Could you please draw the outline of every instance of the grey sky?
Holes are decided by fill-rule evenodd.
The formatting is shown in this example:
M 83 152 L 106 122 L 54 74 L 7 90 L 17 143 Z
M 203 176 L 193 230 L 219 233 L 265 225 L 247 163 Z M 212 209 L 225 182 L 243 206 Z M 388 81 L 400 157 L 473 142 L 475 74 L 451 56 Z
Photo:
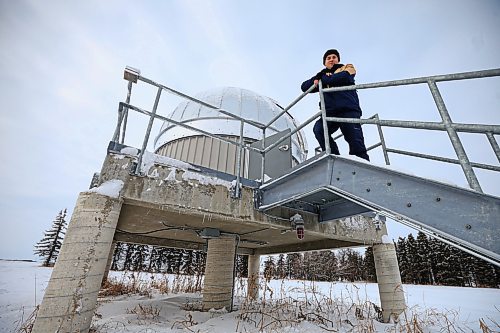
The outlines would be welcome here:
M 1 149 L 4 159 L 0 166 L 0 258 L 31 258 L 33 246 L 59 211 L 66 207 L 72 212 L 78 193 L 88 188 L 93 173 L 99 170 L 115 125 L 118 102 L 125 99 L 126 83 L 122 78 L 123 68 L 128 65 L 141 69 L 143 75 L 190 94 L 220 86 L 235 86 L 249 89 L 270 97 L 285 105 L 299 95 L 301 82 L 320 71 L 322 54 L 329 48 L 340 49 L 342 63 L 353 63 L 357 69 L 357 82 L 362 83 L 494 68 L 500 67 L 500 0 L 382 1 L 157 1 L 16 1 L 0 0 L 0 95 L 2 103 L 0 114 Z M 500 124 L 500 77 L 466 82 L 443 83 L 439 85 L 453 120 L 458 122 Z M 384 119 L 440 120 L 427 87 L 417 86 L 406 88 L 389 88 L 359 92 L 365 117 L 377 113 Z M 454 157 L 445 133 L 419 133 L 386 130 L 386 139 L 391 147 Z M 393 164 L 414 174 L 445 180 L 462 186 L 466 184 L 459 167 L 393 157 Z M 498 163 L 485 138 L 472 135 L 460 135 L 472 161 Z M 318 96 L 309 96 L 291 112 L 300 121 L 307 119 L 317 108 Z M 490 172 L 477 172 L 485 192 L 500 195 L 500 179 Z M 128 144 L 139 147 L 145 128 L 145 120 L 137 115 L 136 127 L 130 129 Z M 147 109 L 151 108 L 155 91 L 139 90 L 132 101 Z M 168 96 L 160 106 L 160 112 L 166 115 L 179 100 Z M 376 143 L 375 128 L 365 128 L 367 144 Z M 306 130 L 310 152 L 317 145 L 310 126 Z M 382 154 L 378 151 L 371 154 L 373 163 L 383 164 Z M 403 229 L 393 228 L 389 235 L 396 237 Z M 347 147 L 341 144 L 341 152 L 346 153 Z

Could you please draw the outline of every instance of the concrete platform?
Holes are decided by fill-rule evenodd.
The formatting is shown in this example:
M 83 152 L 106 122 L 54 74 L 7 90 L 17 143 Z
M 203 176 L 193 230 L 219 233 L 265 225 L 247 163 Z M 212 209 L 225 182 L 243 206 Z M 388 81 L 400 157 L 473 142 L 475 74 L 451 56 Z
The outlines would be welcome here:
M 290 225 L 289 218 L 298 212 L 294 209 L 278 207 L 264 213 L 255 209 L 254 204 L 258 183 L 246 179 L 242 179 L 241 199 L 231 197 L 231 188 L 234 184 L 234 176 L 195 166 L 165 157 L 149 153 L 144 156 L 141 170 L 144 176 L 132 175 L 130 171 L 137 162 L 137 149 L 129 147 L 111 145 L 100 173 L 98 192 L 112 182 L 123 181 L 123 186 L 118 194 L 123 200 L 114 240 L 118 241 L 202 250 L 207 242 L 199 235 L 204 228 L 216 228 L 222 233 L 239 235 L 238 253 L 253 255 L 281 253 L 369 245 L 380 242 L 382 237 L 386 232 L 385 224 L 381 221 L 376 227 L 371 217 L 357 216 L 319 223 L 317 215 L 306 212 L 300 212 L 305 221 L 305 238 L 299 241 Z

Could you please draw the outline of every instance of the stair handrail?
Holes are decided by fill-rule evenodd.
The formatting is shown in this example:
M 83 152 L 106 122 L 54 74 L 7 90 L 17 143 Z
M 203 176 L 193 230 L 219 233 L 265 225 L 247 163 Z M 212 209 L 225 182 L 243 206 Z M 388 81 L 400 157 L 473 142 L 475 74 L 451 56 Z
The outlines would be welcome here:
M 323 118 L 323 123 L 325 138 L 326 154 L 331 154 L 331 149 L 328 138 L 327 123 L 329 121 L 348 123 L 373 124 L 377 125 L 381 139 L 383 135 L 381 130 L 383 126 L 391 127 L 421 129 L 446 131 L 459 160 L 448 159 L 441 157 L 386 148 L 383 140 L 375 146 L 382 144 L 386 164 L 390 165 L 387 152 L 410 155 L 414 157 L 427 158 L 443 162 L 460 164 L 470 187 L 479 192 L 483 192 L 472 166 L 500 172 L 500 167 L 490 165 L 470 162 L 470 161 L 456 132 L 464 132 L 485 134 L 499 162 L 500 162 L 500 148 L 494 136 L 500 134 L 500 125 L 474 124 L 468 124 L 454 123 L 451 119 L 438 88 L 436 82 L 482 78 L 500 76 L 500 68 L 485 70 L 405 79 L 329 88 L 323 88 L 321 81 L 309 89 L 319 87 L 321 110 L 299 127 L 302 128 L 317 118 L 321 114 Z M 396 120 L 382 120 L 377 117 L 365 119 L 351 118 L 327 117 L 324 100 L 324 93 L 351 90 L 408 85 L 415 84 L 428 84 L 442 120 L 441 122 L 406 121 Z M 263 155 L 281 143 L 290 135 L 297 131 L 293 131 L 289 135 L 283 137 L 273 144 L 265 148 L 263 143 Z M 262 133 L 265 140 L 265 127 Z M 261 164 L 265 166 L 265 160 Z M 270 121 L 267 126 L 272 125 Z

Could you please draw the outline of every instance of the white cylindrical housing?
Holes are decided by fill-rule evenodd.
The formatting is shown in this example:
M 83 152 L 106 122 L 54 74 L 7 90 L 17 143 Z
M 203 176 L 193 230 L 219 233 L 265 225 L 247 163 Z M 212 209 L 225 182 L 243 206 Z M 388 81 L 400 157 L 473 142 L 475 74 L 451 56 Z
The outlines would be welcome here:
M 237 146 L 220 140 L 214 139 L 170 122 L 166 120 L 155 140 L 155 153 L 232 174 L 236 174 L 237 166 Z M 226 87 L 211 90 L 197 94 L 195 98 L 249 121 L 253 121 L 265 126 L 284 109 L 273 100 L 246 89 Z M 239 143 L 241 121 L 212 108 L 192 101 L 184 101 L 178 105 L 168 118 L 207 132 L 218 135 Z M 307 157 L 307 144 L 303 132 L 299 131 L 291 137 L 292 164 L 295 165 L 304 161 Z M 299 126 L 289 113 L 285 113 L 266 129 L 266 137 L 288 129 L 294 130 Z M 244 142 L 248 144 L 263 139 L 262 130 L 245 122 L 243 130 Z M 243 177 L 248 176 L 248 151 L 244 151 L 241 168 Z

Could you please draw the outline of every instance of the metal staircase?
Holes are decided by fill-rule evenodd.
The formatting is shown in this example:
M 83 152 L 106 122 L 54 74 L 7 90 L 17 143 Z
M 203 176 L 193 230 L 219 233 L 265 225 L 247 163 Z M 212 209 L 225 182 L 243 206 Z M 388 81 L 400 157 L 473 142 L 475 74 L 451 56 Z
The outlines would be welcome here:
M 419 84 L 427 84 L 433 97 L 442 122 L 430 122 L 387 120 L 378 119 L 378 114 L 368 119 L 327 118 L 324 107 L 289 134 L 271 144 L 266 145 L 266 129 L 307 95 L 315 86 L 303 93 L 267 124 L 263 125 L 237 117 L 226 111 L 141 76 L 139 71 L 127 67 L 124 78 L 129 81 L 127 101 L 119 104 L 118 121 L 112 141 L 123 143 L 129 109 L 149 116 L 150 120 L 141 150 L 137 167 L 133 172 L 139 175 L 142 155 L 147 146 L 152 124 L 155 119 L 171 121 L 177 125 L 210 137 L 236 145 L 239 150 L 238 158 L 240 165 L 244 149 L 260 154 L 262 158 L 261 185 L 256 191 L 256 209 L 265 212 L 277 207 L 285 207 L 317 214 L 320 222 L 370 212 L 374 212 L 415 228 L 495 264 L 500 266 L 500 198 L 483 193 L 473 168 L 479 168 L 499 172 L 500 166 L 470 162 L 457 132 L 482 134 L 486 136 L 500 164 L 500 149 L 494 135 L 500 135 L 500 125 L 472 124 L 461 124 L 452 122 L 438 88 L 436 82 L 500 76 L 500 69 L 435 76 L 324 89 L 319 85 L 320 94 L 332 91 L 362 89 Z M 389 163 L 389 153 L 399 154 L 460 165 L 471 189 L 466 189 L 412 175 L 353 159 L 330 155 L 330 147 L 327 139 L 327 152 L 300 164 L 281 177 L 265 182 L 266 154 L 321 115 L 327 121 L 346 122 L 377 125 L 381 141 L 367 149 L 371 150 L 381 146 L 387 166 Z M 214 109 L 241 122 L 240 141 L 234 141 L 172 120 L 155 113 L 162 90 Z M 457 155 L 457 159 L 453 159 L 388 148 L 383 136 L 382 127 L 393 127 L 445 131 Z M 130 104 L 131 85 L 139 80 L 158 88 L 156 100 L 151 112 Z M 244 143 L 242 130 L 245 125 L 260 128 L 264 139 L 260 148 Z M 240 166 L 238 164 L 234 197 L 238 197 L 241 181 Z
M 320 221 L 327 221 L 372 211 L 437 237 L 446 242 L 492 262 L 500 262 L 500 198 L 470 190 L 426 179 L 356 160 L 324 154 L 301 165 L 288 174 L 261 186 L 260 193 L 259 209 L 265 212 L 281 205 L 300 211 L 305 211 L 317 214 Z

